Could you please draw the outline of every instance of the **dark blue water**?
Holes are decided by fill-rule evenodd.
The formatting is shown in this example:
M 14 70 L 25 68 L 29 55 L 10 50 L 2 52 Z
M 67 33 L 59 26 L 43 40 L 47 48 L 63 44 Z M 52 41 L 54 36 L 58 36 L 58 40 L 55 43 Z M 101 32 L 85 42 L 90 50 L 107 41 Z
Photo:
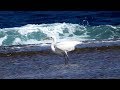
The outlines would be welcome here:
M 110 78 L 119 78 L 120 74 L 120 62 L 119 64 L 120 52 L 119 47 L 114 50 L 108 50 L 104 51 L 105 48 L 97 50 L 97 47 L 106 46 L 106 47 L 111 46 L 120 46 L 120 11 L 0 11 L 0 78 Z M 77 53 L 70 53 L 69 55 L 70 59 L 69 63 L 69 67 L 62 65 L 64 59 L 57 58 L 57 55 L 52 55 L 50 48 L 50 44 L 48 44 L 50 40 L 43 40 L 47 37 L 53 35 L 59 40 L 57 41 L 68 40 L 73 40 L 84 41 L 76 47 L 80 48 L 89 47 L 95 47 L 95 49 L 92 49 L 86 53 L 86 51 L 78 49 Z M 42 51 L 40 53 L 37 51 Z M 46 45 L 47 42 L 47 47 Z
M 109 48 L 108 46 L 120 46 L 120 11 L 0 11 L 0 78 L 119 78 L 120 74 L 120 64 L 119 60 L 120 56 L 120 52 L 119 48 L 112 50 L 103 50 L 106 48 L 96 49 L 99 47 L 105 46 Z M 50 50 L 50 44 L 46 46 L 51 40 L 42 40 L 50 35 L 54 35 L 58 41 L 67 40 L 75 40 L 80 41 L 82 40 L 81 44 L 77 45 L 76 51 L 76 53 L 69 53 L 69 57 L 70 59 L 68 68 L 64 64 L 64 59 L 52 54 Z M 87 52 L 81 49 L 81 50 L 77 49 L 78 48 L 83 48 L 86 47 L 96 47 L 91 49 Z M 43 51 L 40 54 L 39 51 Z
M 46 23 L 44 24 L 56 23 L 61 23 L 65 22 L 68 23 L 83 24 L 83 20 L 86 20 L 90 23 L 88 24 L 93 26 L 98 25 L 119 25 L 120 21 L 120 11 L 0 11 L 0 28 L 7 28 L 14 27 L 18 27 L 29 24 L 39 24 Z

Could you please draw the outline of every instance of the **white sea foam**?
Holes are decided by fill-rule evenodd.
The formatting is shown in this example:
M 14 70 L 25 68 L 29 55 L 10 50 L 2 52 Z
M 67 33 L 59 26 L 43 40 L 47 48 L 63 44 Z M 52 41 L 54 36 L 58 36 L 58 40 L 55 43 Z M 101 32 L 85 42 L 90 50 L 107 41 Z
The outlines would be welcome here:
M 3 36 L 5 37 L 0 38 L 0 46 L 1 46 L 4 40 L 7 39 L 7 36 Z
M 106 39 L 119 38 L 120 36 L 120 30 L 119 25 L 117 26 L 110 25 L 94 26 L 89 26 L 87 27 L 82 25 L 69 23 L 54 23 L 50 24 L 28 24 L 24 26 L 19 27 L 7 28 L 0 29 L 1 37 L 3 38 L 0 38 L 0 45 L 15 45 L 32 44 L 38 44 L 43 43 L 44 46 L 46 44 L 44 43 L 49 43 L 52 41 L 48 40 L 44 40 L 45 37 L 53 36 L 54 35 L 57 39 L 58 43 L 60 41 L 69 40 L 84 41 L 88 40 L 92 40 L 101 39 L 101 40 L 105 38 Z M 4 40 L 4 44 L 3 42 Z

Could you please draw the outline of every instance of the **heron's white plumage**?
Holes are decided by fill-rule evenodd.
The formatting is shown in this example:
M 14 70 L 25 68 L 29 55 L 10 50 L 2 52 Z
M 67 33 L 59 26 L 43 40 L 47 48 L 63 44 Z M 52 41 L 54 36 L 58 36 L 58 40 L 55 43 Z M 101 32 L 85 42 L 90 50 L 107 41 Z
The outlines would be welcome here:
M 56 37 L 52 37 L 50 38 L 54 41 L 51 43 L 51 48 L 54 53 L 61 55 L 63 55 L 65 58 L 65 65 L 67 63 L 69 59 L 68 56 L 67 52 L 74 50 L 76 45 L 81 43 L 82 42 L 74 41 L 67 41 L 59 42 L 57 43 Z M 65 56 L 66 56 L 67 57 L 65 57 Z
M 68 51 L 66 52 L 74 50 L 76 45 L 81 43 L 77 41 L 64 41 L 62 42 L 56 43 L 55 46 L 56 47 L 64 51 Z

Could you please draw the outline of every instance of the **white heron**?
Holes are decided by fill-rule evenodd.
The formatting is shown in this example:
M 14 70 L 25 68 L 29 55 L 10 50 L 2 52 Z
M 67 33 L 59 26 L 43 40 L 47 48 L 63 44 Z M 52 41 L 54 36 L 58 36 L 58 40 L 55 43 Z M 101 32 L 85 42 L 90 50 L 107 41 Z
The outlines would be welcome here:
M 81 43 L 82 42 L 74 41 L 69 41 L 57 42 L 56 37 L 53 36 L 49 38 L 53 40 L 53 42 L 51 44 L 51 50 L 55 53 L 59 55 L 61 55 L 65 57 L 65 65 L 68 64 L 69 58 L 67 52 L 72 51 L 74 50 L 76 45 Z

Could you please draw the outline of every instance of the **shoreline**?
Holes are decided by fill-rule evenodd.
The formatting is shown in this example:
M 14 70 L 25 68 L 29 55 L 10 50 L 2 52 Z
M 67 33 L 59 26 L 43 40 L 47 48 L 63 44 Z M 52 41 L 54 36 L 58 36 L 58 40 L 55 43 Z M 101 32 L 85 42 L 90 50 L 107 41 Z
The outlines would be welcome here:
M 37 55 L 37 54 L 41 55 L 54 54 L 51 50 L 49 46 L 49 49 L 47 46 L 47 49 L 36 51 L 25 51 L 11 52 L 7 52 L 3 53 L 5 52 L 1 53 L 0 52 L 0 57 L 4 57 L 15 56 L 28 56 Z M 120 46 L 104 46 L 100 47 L 91 47 L 79 48 L 75 48 L 75 50 L 68 53 L 72 53 L 77 52 L 77 53 L 82 52 L 86 52 L 99 51 L 112 50 L 112 49 L 115 50 L 120 50 Z M 30 47 L 29 46 L 29 48 L 30 48 Z
M 20 45 L 4 46 L 0 46 L 0 56 L 9 56 L 20 55 L 24 55 L 22 56 L 27 55 L 38 54 L 42 55 L 47 54 L 51 54 L 52 51 L 51 50 L 50 43 L 44 43 L 46 44 L 41 43 L 40 44 L 36 44 Z M 100 41 L 96 41 L 92 40 L 94 41 L 82 41 L 82 43 L 75 46 L 75 50 L 71 52 L 86 51 L 100 50 L 115 49 L 120 49 L 120 40 L 114 40 L 116 41 L 112 40 L 114 41 L 108 40 Z

